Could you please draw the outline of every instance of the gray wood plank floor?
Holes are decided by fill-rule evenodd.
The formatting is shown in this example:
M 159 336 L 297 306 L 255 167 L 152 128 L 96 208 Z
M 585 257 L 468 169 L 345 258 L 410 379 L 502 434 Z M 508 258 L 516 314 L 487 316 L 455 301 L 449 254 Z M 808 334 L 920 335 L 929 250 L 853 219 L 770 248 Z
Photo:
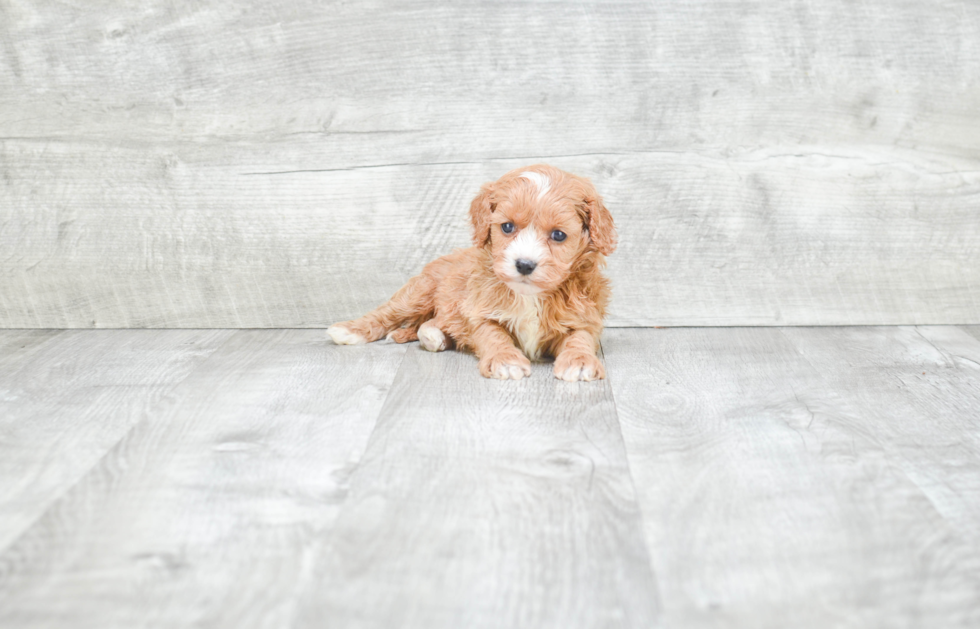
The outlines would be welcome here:
M 631 330 L 608 331 L 604 343 L 632 474 L 637 484 L 651 558 L 661 586 L 666 626 L 729 627 L 822 627 L 971 626 L 980 621 L 980 361 L 980 343 L 957 328 L 786 328 Z
M 452 352 L 432 355 L 414 345 L 333 346 L 318 330 L 0 331 L 0 626 L 7 627 L 655 627 L 972 627 L 980 618 L 980 327 L 921 327 L 616 329 L 604 333 L 603 348 L 609 379 L 599 383 L 565 383 L 552 379 L 548 365 L 536 365 L 530 380 L 503 383 L 479 378 L 473 357 Z
M 0 549 L 4 547 L 42 514 L 50 504 L 78 481 L 141 419 L 154 420 L 172 403 L 173 388 L 183 381 L 231 332 L 226 330 L 198 331 L 102 331 L 94 334 L 71 331 L 37 331 L 0 333 L 0 477 Z
M 351 494 L 316 560 L 317 573 L 299 626 L 317 627 L 327 618 L 341 626 L 376 627 L 646 627 L 657 615 L 656 589 L 642 537 L 642 529 L 609 384 L 562 383 L 552 377 L 550 365 L 535 365 L 531 379 L 505 385 L 479 376 L 473 357 L 458 353 L 431 354 L 414 348 L 405 358 L 362 461 L 351 479 Z

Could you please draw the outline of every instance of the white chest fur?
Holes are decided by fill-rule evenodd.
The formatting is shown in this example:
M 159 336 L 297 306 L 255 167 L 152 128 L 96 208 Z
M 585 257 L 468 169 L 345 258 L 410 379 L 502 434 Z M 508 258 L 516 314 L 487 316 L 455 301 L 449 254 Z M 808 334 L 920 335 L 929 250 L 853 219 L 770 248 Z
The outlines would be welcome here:
M 509 309 L 495 311 L 490 317 L 503 325 L 513 334 L 523 352 L 532 360 L 538 360 L 541 356 L 541 346 L 543 329 L 541 325 L 543 301 L 534 295 L 515 295 L 515 300 Z

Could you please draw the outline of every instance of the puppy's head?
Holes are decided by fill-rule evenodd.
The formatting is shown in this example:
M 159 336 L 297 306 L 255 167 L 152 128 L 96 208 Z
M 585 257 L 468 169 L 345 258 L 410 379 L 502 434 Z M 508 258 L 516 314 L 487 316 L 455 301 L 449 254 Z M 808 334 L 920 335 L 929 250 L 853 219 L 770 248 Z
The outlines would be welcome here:
M 608 255 L 616 248 L 617 235 L 612 218 L 590 181 L 547 165 L 535 165 L 511 171 L 495 182 L 483 185 L 480 193 L 472 202 L 470 212 L 474 230 L 474 244 L 489 248 L 493 257 L 493 268 L 496 276 L 517 294 L 536 294 L 554 290 L 573 272 L 576 264 L 583 256 Z

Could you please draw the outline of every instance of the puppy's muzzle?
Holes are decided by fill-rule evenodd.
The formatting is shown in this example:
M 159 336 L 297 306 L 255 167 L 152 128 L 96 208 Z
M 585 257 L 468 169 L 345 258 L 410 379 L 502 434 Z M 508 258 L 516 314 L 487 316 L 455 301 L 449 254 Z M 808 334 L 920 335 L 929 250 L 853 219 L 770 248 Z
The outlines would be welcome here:
M 537 265 L 534 261 L 523 259 L 518 259 L 515 263 L 516 268 L 520 274 L 526 276 L 531 274 L 535 269 Z

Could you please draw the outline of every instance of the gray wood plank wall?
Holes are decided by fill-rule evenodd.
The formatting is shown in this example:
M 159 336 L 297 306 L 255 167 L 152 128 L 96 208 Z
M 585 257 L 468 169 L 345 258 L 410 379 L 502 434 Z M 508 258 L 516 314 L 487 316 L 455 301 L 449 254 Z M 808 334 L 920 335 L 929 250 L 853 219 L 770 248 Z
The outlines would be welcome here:
M 359 314 L 382 301 L 431 258 L 468 244 L 464 210 L 479 184 L 521 164 L 547 161 L 593 178 L 609 203 L 622 231 L 621 248 L 609 261 L 615 289 L 610 325 L 978 323 L 980 317 L 980 5 L 975 2 L 682 2 L 487 2 L 440 6 L 425 2 L 121 2 L 96 5 L 0 0 L 0 327 L 318 327 Z

